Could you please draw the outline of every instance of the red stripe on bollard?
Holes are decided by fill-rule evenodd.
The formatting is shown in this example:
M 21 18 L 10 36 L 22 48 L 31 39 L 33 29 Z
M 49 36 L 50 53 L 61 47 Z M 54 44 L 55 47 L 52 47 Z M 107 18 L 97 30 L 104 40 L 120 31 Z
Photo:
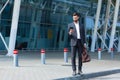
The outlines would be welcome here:
M 68 48 L 64 48 L 64 52 L 68 52 Z
M 114 48 L 111 48 L 111 51 L 114 51 Z
M 41 49 L 41 54 L 45 54 L 45 50 L 43 49 Z
M 14 54 L 18 54 L 18 50 L 14 50 L 13 52 Z
M 98 47 L 98 51 L 101 51 L 103 49 L 99 48 Z

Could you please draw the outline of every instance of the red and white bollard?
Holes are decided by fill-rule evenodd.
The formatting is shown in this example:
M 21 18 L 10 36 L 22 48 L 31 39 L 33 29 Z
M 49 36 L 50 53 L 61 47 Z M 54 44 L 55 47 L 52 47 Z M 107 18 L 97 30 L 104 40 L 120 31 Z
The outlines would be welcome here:
M 64 48 L 64 62 L 67 63 L 68 63 L 68 48 Z
M 114 57 L 114 53 L 113 55 L 114 48 L 111 48 L 111 59 L 115 58 Z
M 101 60 L 101 50 L 103 49 L 99 48 L 98 49 L 98 60 Z
M 41 63 L 44 64 L 45 64 L 45 50 L 43 49 L 41 49 Z
M 14 54 L 13 57 L 14 66 L 17 67 L 18 67 L 18 50 L 14 50 L 13 53 Z

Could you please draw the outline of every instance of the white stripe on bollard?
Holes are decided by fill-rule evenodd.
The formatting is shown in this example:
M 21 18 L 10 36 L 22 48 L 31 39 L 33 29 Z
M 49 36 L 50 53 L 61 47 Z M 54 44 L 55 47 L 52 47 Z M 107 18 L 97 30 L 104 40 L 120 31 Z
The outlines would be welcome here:
M 101 50 L 103 49 L 99 48 L 98 49 L 98 60 L 101 60 Z
M 13 63 L 15 67 L 18 67 L 18 50 L 14 50 L 13 53 L 14 54 L 13 57 Z
M 64 62 L 67 63 L 68 63 L 68 48 L 64 48 Z
M 41 63 L 44 64 L 45 64 L 45 50 L 43 49 L 41 49 Z

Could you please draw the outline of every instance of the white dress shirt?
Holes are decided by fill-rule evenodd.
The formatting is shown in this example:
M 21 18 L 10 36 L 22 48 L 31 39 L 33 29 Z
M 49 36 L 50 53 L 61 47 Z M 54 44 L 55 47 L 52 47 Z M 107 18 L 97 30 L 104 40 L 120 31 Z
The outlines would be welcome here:
M 76 23 L 74 22 L 76 28 L 77 34 L 77 39 L 81 39 L 80 36 L 80 28 L 79 30 L 80 26 L 79 28 L 79 22 Z

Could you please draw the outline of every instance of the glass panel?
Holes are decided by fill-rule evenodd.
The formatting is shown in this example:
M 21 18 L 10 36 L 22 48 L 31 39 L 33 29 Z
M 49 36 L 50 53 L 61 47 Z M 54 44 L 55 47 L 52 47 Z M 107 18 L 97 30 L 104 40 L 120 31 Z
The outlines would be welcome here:
M 31 37 L 34 41 L 32 42 L 37 43 L 39 43 L 37 48 L 40 48 L 44 46 L 46 48 L 59 48 L 60 40 L 63 41 L 68 41 L 63 39 L 67 39 L 67 27 L 68 23 L 72 22 L 72 16 L 71 16 L 74 11 L 82 12 L 83 13 L 88 10 L 89 5 L 92 5 L 85 2 L 88 0 L 22 0 L 21 8 L 20 13 L 19 19 L 19 23 L 17 35 L 18 36 L 22 39 L 17 39 L 22 41 L 18 41 L 18 43 L 19 45 L 19 42 L 23 42 L 27 41 L 27 43 L 31 45 L 30 41 L 29 41 Z M 0 26 L 0 30 L 2 33 L 3 34 L 8 37 L 9 35 L 12 17 L 13 4 L 9 4 L 5 9 L 2 14 L 0 22 L 1 22 Z M 34 29 L 34 33 L 30 35 L 30 32 L 31 34 L 33 30 L 30 29 Z M 64 30 L 62 34 L 60 34 L 61 29 L 62 30 Z M 35 15 L 33 15 L 33 11 L 35 11 Z M 8 1 L 6 0 L 1 0 L 4 1 Z M 61 40 L 59 37 L 61 37 L 62 36 Z M 46 43 L 49 45 L 45 45 Z M 62 42 L 65 43 L 67 42 Z M 42 43 L 43 45 L 41 45 Z M 64 47 L 63 45 L 62 47 Z M 33 39 L 34 38 L 36 39 Z

